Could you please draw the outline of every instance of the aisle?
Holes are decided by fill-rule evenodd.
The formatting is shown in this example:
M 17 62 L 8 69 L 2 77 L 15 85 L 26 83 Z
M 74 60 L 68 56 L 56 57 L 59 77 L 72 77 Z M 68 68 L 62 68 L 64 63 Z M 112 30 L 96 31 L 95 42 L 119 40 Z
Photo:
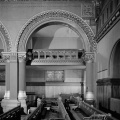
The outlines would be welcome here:
M 52 110 L 47 110 L 47 112 L 44 119 L 40 119 L 43 120 L 49 120 L 51 118 L 59 118 L 60 116 L 58 112 L 50 111 Z

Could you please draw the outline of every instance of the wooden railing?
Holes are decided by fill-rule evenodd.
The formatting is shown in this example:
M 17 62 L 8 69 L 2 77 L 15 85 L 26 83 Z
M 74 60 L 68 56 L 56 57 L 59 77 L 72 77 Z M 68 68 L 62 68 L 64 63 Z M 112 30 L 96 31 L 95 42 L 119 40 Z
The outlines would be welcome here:
M 63 119 L 67 120 L 71 120 L 63 104 L 61 100 L 58 100 L 58 105 Z
M 84 65 L 83 60 L 84 54 L 84 50 L 72 49 L 74 50 L 68 49 L 38 49 L 30 50 L 28 49 L 26 57 L 26 62 L 27 60 L 26 64 L 29 65 Z
M 37 107 L 36 108 L 33 112 L 26 116 L 28 117 L 24 118 L 24 120 L 34 120 L 32 119 L 36 120 L 39 119 L 39 116 L 41 112 L 41 110 L 43 106 L 43 102 Z
M 52 60 L 50 59 L 54 60 L 55 59 L 59 60 L 63 60 L 67 59 L 65 60 L 77 59 L 81 59 L 81 58 L 83 54 L 83 50 L 76 50 L 78 49 L 74 50 L 76 49 L 70 50 L 72 49 L 68 50 L 70 49 L 47 49 L 49 50 L 41 49 L 37 49 L 35 50 L 34 48 L 33 53 L 33 59 L 45 59 L 49 60 L 47 59 Z
M 7 112 L 4 113 L 0 115 L 0 120 L 21 120 L 21 108 L 22 107 L 18 106 L 12 109 Z

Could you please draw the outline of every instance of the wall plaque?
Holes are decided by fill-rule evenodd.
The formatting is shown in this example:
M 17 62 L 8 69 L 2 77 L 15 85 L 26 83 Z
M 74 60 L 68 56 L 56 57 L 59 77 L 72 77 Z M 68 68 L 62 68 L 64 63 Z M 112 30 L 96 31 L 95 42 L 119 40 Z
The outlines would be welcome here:
M 94 4 L 90 3 L 83 3 L 82 6 L 82 15 L 81 13 L 82 17 L 88 18 L 91 17 L 93 17 L 91 18 L 95 17 L 95 11 L 94 13 L 95 7 L 94 9 Z

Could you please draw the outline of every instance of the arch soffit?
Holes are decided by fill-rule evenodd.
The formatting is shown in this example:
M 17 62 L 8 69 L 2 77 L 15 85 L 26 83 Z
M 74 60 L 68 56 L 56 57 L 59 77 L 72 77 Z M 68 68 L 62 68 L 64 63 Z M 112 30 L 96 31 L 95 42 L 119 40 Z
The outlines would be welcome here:
M 1 21 L 0 24 L 0 40 L 2 41 L 3 47 L 4 52 L 10 52 L 11 51 L 11 47 L 10 38 L 7 30 L 3 24 L 2 23 Z
M 94 39 L 94 34 L 89 25 L 86 22 L 85 23 L 83 19 L 76 15 L 67 11 L 59 10 L 51 10 L 53 11 L 48 11 L 38 14 L 31 19 L 29 20 L 20 33 L 16 42 L 16 51 L 23 52 L 27 51 L 26 50 L 26 44 L 31 34 L 38 28 L 42 25 L 46 23 L 55 21 L 56 22 L 61 22 L 67 24 L 76 30 L 78 34 L 83 35 L 82 37 L 83 37 L 85 44 L 86 50 L 89 52 L 96 52 L 97 46 L 97 45 Z M 81 34 L 81 28 L 84 34 Z M 91 49 L 88 49 L 89 48 Z

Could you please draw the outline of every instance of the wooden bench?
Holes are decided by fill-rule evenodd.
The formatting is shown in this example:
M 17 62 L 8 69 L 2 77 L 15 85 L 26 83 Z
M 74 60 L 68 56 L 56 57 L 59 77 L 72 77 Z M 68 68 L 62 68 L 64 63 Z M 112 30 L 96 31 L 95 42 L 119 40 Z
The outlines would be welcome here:
M 59 113 L 61 113 L 62 118 L 66 120 L 71 120 L 64 106 L 62 101 L 58 99 L 57 103 L 58 102 L 59 109 Z
M 105 113 L 97 109 L 91 105 L 89 105 L 89 104 L 85 102 L 80 100 L 81 101 L 79 101 L 74 98 L 73 97 L 72 101 L 75 101 L 75 105 L 77 105 L 77 109 L 76 107 L 75 110 L 73 106 L 73 110 L 72 108 L 71 112 L 76 120 L 102 120 L 102 117 L 106 117 L 106 120 L 117 120 L 111 116 L 110 115 L 110 114 Z

